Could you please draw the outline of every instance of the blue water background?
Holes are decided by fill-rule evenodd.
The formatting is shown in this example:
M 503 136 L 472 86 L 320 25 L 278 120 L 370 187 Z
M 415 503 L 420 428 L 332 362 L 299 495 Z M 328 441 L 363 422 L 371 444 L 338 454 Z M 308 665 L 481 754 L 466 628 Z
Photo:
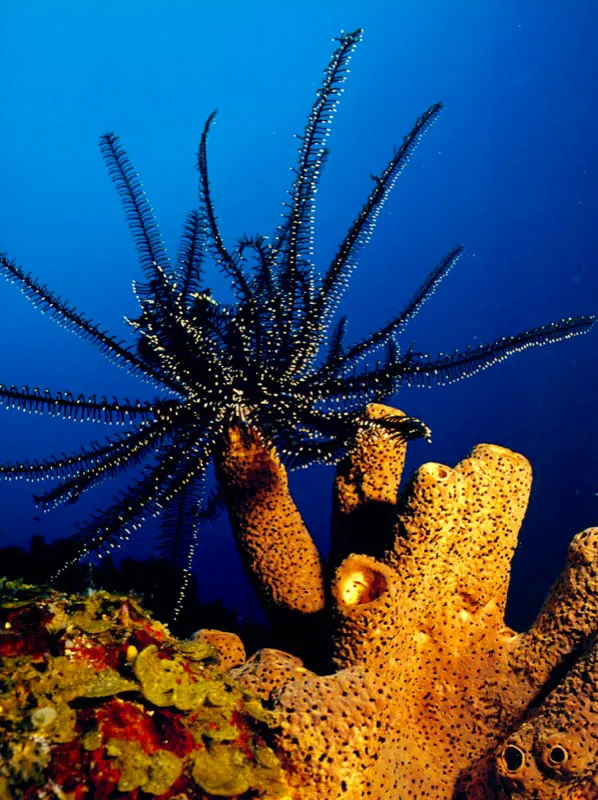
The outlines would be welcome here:
M 445 251 L 463 241 L 467 254 L 410 327 L 403 344 L 434 353 L 489 340 L 565 316 L 598 312 L 597 222 L 598 218 L 598 5 L 595 1 L 509 0 L 420 0 L 316 2 L 168 1 L 40 2 L 5 0 L 0 4 L 0 248 L 111 332 L 127 335 L 121 318 L 138 313 L 130 286 L 141 273 L 119 202 L 96 147 L 100 133 L 117 131 L 140 173 L 170 249 L 175 254 L 184 214 L 196 205 L 196 148 L 207 114 L 220 109 L 208 147 L 212 185 L 224 239 L 231 244 L 240 233 L 270 232 L 278 224 L 300 133 L 339 31 L 365 28 L 330 140 L 331 153 L 318 198 L 316 261 L 324 266 L 371 188 L 370 174 L 379 172 L 420 113 L 438 99 L 447 104 L 440 120 L 426 136 L 380 216 L 378 227 L 343 300 L 351 339 L 378 327 L 403 305 Z M 570 538 L 598 520 L 598 329 L 586 337 L 527 352 L 469 380 L 442 389 L 402 391 L 394 403 L 433 427 L 433 444 L 417 442 L 410 446 L 407 473 L 428 459 L 454 465 L 477 442 L 495 442 L 526 454 L 534 466 L 533 494 L 514 564 L 511 615 L 517 625 L 528 621 L 562 567 Z M 87 393 L 150 398 L 154 392 L 106 362 L 98 352 L 41 315 L 10 284 L 0 284 L 0 382 Z M 40 517 L 31 501 L 32 485 L 13 482 L 0 484 L 0 544 L 27 543 L 34 532 L 50 540 L 69 533 L 93 508 L 107 503 L 122 481 L 100 487 L 75 506 Z M 3 410 L 0 414 L 0 459 L 7 460 L 56 454 L 111 433 L 104 425 L 70 423 Z M 220 598 L 244 612 L 248 594 L 225 518 L 204 529 L 195 564 L 202 600 Z M 321 466 L 293 476 L 290 485 L 321 549 L 327 546 L 332 471 Z M 143 556 L 152 552 L 156 527 L 148 524 L 123 551 Z M 212 264 L 206 281 L 220 298 L 228 297 L 225 281 Z

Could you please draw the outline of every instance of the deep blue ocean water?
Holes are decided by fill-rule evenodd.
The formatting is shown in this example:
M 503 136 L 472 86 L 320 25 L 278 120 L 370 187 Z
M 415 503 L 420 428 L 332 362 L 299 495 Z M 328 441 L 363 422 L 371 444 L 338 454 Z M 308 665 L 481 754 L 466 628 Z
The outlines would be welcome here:
M 411 325 L 403 343 L 434 353 L 496 338 L 565 316 L 598 312 L 598 47 L 598 5 L 592 0 L 417 0 L 247 3 L 240 0 L 109 0 L 83 3 L 4 0 L 0 5 L 0 248 L 111 332 L 127 336 L 122 317 L 138 313 L 130 283 L 141 275 L 125 220 L 96 145 L 100 133 L 117 131 L 141 175 L 166 240 L 175 253 L 183 217 L 196 203 L 196 150 L 205 119 L 214 108 L 220 109 L 209 143 L 211 181 L 223 235 L 229 243 L 242 233 L 271 232 L 278 223 L 301 131 L 338 32 L 364 27 L 364 39 L 351 63 L 352 72 L 330 138 L 331 155 L 319 194 L 316 260 L 324 266 L 372 187 L 369 174 L 379 172 L 418 116 L 437 99 L 446 105 L 439 122 L 428 133 L 389 199 L 344 300 L 351 338 L 377 328 L 404 304 L 442 254 L 461 241 L 468 247 L 464 258 Z M 478 442 L 493 442 L 520 451 L 532 461 L 536 480 L 514 565 L 510 615 L 515 625 L 528 623 L 561 568 L 573 534 L 598 522 L 598 331 L 586 336 L 524 353 L 467 381 L 431 390 L 405 390 L 392 402 L 433 427 L 433 443 L 415 442 L 410 448 L 407 473 L 428 459 L 453 465 Z M 9 284 L 0 284 L 0 382 L 117 396 L 150 397 L 155 393 L 106 362 L 101 355 L 41 315 Z M 41 517 L 31 502 L 32 486 L 17 482 L 0 484 L 0 545 L 27 543 L 34 532 L 51 540 L 67 533 L 94 508 L 110 501 L 118 480 L 71 507 Z M 110 429 L 0 411 L 0 460 L 42 457 L 103 437 Z M 202 599 L 222 598 L 242 611 L 248 595 L 225 519 L 205 528 L 195 563 Z M 295 497 L 322 549 L 326 550 L 332 471 L 319 466 L 291 477 Z M 146 556 L 154 548 L 155 526 L 148 525 L 123 552 Z M 207 280 L 219 297 L 227 298 L 226 282 L 213 266 Z

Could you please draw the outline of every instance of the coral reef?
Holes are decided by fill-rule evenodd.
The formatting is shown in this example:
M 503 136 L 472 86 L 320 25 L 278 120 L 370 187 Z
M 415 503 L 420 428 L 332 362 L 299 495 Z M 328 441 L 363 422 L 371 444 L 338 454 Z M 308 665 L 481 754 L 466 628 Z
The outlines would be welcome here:
M 289 493 L 285 470 L 274 450 L 249 428 L 232 428 L 219 448 L 220 478 L 247 567 L 276 619 L 286 618 L 289 628 L 305 619 L 329 624 L 334 669 L 319 675 L 294 654 L 266 648 L 247 658 L 236 635 L 205 629 L 186 642 L 176 641 L 161 624 L 152 622 L 134 600 L 96 592 L 85 598 L 8 596 L 2 611 L 0 713 L 0 797 L 136 797 L 279 797 L 291 800 L 516 800 L 596 800 L 598 796 L 598 527 L 576 535 L 570 547 L 567 565 L 529 631 L 517 634 L 504 623 L 511 560 L 531 488 L 531 467 L 524 457 L 499 446 L 483 444 L 453 468 L 433 463 L 423 465 L 398 495 L 406 442 L 376 420 L 405 415 L 385 406 L 369 405 L 350 451 L 337 470 L 333 527 L 333 570 L 323 565 Z

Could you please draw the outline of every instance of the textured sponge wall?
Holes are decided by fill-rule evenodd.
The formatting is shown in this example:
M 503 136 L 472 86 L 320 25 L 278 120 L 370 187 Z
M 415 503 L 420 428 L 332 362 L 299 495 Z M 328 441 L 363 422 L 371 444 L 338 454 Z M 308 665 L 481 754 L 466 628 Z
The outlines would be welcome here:
M 402 413 L 378 406 L 369 409 L 353 449 L 337 471 L 334 528 L 337 563 L 326 592 L 336 672 L 324 676 L 307 672 L 298 661 L 276 651 L 262 651 L 234 672 L 239 679 L 271 701 L 281 720 L 275 744 L 285 763 L 294 800 L 358 800 L 362 798 L 414 800 L 486 800 L 509 797 L 595 800 L 598 769 L 596 638 L 598 619 L 598 532 L 593 529 L 578 535 L 571 545 L 567 567 L 529 632 L 520 634 L 506 627 L 504 620 L 510 565 L 531 488 L 531 468 L 525 457 L 494 445 L 479 445 L 454 468 L 439 464 L 422 465 L 397 498 L 406 442 L 375 425 L 376 417 Z M 272 531 L 278 528 L 281 540 L 292 549 L 294 539 L 285 540 L 286 520 L 275 521 L 277 510 L 293 508 L 282 465 L 268 455 L 267 472 L 280 474 L 263 488 L 246 524 L 259 536 L 254 523 L 263 504 Z M 243 536 L 245 510 L 237 505 L 236 522 Z M 280 563 L 276 550 L 272 562 Z

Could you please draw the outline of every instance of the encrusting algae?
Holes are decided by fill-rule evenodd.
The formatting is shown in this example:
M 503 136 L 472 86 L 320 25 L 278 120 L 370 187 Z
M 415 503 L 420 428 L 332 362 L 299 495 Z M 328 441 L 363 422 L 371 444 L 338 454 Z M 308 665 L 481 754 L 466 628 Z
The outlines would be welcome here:
M 263 738 L 275 721 L 273 714 L 217 666 L 219 659 L 213 645 L 200 641 L 176 641 L 164 626 L 150 618 L 134 598 L 99 592 L 86 596 L 67 596 L 51 591 L 20 599 L 19 587 L 13 584 L 0 612 L 2 631 L 0 637 L 0 798 L 136 798 L 141 796 L 182 797 L 236 796 L 285 797 L 286 789 L 280 762 Z
M 337 469 L 333 526 L 333 570 L 325 568 L 289 493 L 285 470 L 273 450 L 249 430 L 229 432 L 218 457 L 219 476 L 245 563 L 274 619 L 325 621 L 329 625 L 334 671 L 320 676 L 293 654 L 265 648 L 247 659 L 238 636 L 210 630 L 199 631 L 191 641 L 178 642 L 132 599 L 100 593 L 86 597 L 11 597 L 3 607 L 1 704 L 0 797 L 159 797 L 198 798 L 211 796 L 281 798 L 295 800 L 598 800 L 598 527 L 573 538 L 566 568 L 529 631 L 518 634 L 504 623 L 511 560 L 531 487 L 531 469 L 525 457 L 495 445 L 479 445 L 455 467 L 425 463 L 397 497 L 406 444 L 369 420 L 403 412 L 371 404 L 351 451 Z

